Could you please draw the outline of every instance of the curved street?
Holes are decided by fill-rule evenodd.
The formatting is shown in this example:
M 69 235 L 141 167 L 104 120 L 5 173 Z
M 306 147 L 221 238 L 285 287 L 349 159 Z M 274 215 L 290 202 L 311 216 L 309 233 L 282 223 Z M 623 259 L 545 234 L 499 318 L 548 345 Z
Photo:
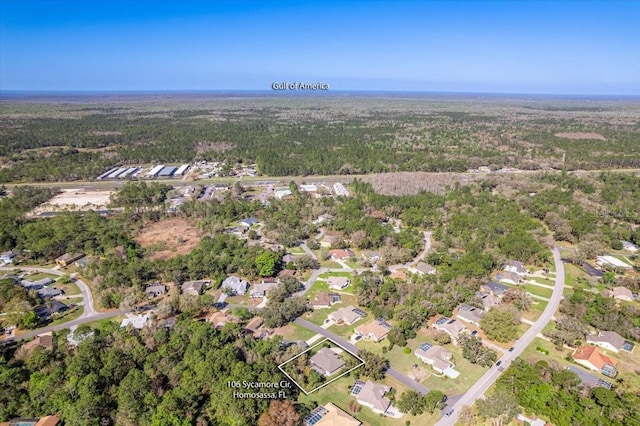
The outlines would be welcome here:
M 553 248 L 552 251 L 556 272 L 555 286 L 551 297 L 545 309 L 542 314 L 538 319 L 523 335 L 514 345 L 514 350 L 511 352 L 507 352 L 498 360 L 502 361 L 502 367 L 507 367 L 510 362 L 516 359 L 552 319 L 559 306 L 563 293 L 565 282 L 565 275 L 564 266 L 557 248 Z M 463 406 L 470 406 L 488 390 L 495 382 L 506 368 L 501 371 L 494 365 L 463 395 L 458 398 L 454 404 L 447 407 L 445 411 L 454 411 L 449 417 L 443 417 L 435 424 L 438 426 L 453 426 L 456 422 Z

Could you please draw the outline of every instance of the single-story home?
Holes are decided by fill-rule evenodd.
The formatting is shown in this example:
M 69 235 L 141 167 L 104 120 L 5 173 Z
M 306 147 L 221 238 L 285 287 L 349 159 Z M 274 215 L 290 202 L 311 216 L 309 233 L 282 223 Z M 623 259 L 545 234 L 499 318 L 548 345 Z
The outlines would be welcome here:
M 139 330 L 143 328 L 150 320 L 150 314 L 145 314 L 143 315 L 128 315 L 128 317 L 122 320 L 121 324 L 121 328 L 124 328 L 130 325 L 135 329 Z
M 240 226 L 247 227 L 247 228 L 250 227 L 255 224 L 259 222 L 258 221 L 255 217 L 251 217 L 240 220 L 238 223 Z
M 217 328 L 223 328 L 226 324 L 231 323 L 239 323 L 240 321 L 238 318 L 225 312 L 221 311 L 216 311 L 207 317 L 207 321 Z
M 632 253 L 636 253 L 640 250 L 639 249 L 638 245 L 628 241 L 622 241 L 623 249 Z
M 64 294 L 64 291 L 61 290 L 53 287 L 45 287 L 38 290 L 37 291 L 38 296 L 42 298 L 50 298 L 58 296 Z
M 19 355 L 28 355 L 36 349 L 34 348 L 41 347 L 46 350 L 51 350 L 53 347 L 53 337 L 51 331 L 37 336 L 31 341 L 27 343 L 22 345 L 19 349 Z
M 377 251 L 366 251 L 362 253 L 363 258 L 371 262 L 376 262 L 382 259 L 382 255 Z
M 386 394 L 391 391 L 391 387 L 379 383 L 368 381 L 363 384 L 362 382 L 357 382 L 352 389 L 351 394 L 356 397 L 358 403 L 370 408 L 374 413 L 385 414 L 391 405 L 391 400 L 385 397 Z
M 456 345 L 460 334 L 464 329 L 465 331 L 465 326 L 459 321 L 455 319 L 451 319 L 444 317 L 442 317 L 434 323 L 433 327 L 438 331 L 442 331 L 448 334 L 451 338 L 454 345 Z
M 33 281 L 27 280 L 23 280 L 22 279 L 21 284 L 25 289 L 30 290 L 38 290 L 53 283 L 55 281 L 54 280 L 48 277 L 46 277 L 39 280 Z
M 287 254 L 282 257 L 282 262 L 285 264 L 292 263 L 295 261 L 296 257 L 291 254 Z
M 329 251 L 329 253 L 328 253 L 332 260 L 343 260 L 353 256 L 354 255 L 352 251 L 347 249 L 334 249 Z
M 451 361 L 453 354 L 441 346 L 427 343 L 421 345 L 414 351 L 414 355 L 425 363 L 432 366 L 434 370 L 440 373 L 444 373 L 448 368 L 452 368 L 454 366 Z
M 265 337 L 270 334 L 271 330 L 264 328 L 263 329 L 264 319 L 260 317 L 254 317 L 248 322 L 244 328 L 244 331 L 249 334 L 253 335 L 254 338 L 260 339 Z
M 319 309 L 328 308 L 332 306 L 332 305 L 341 301 L 340 295 L 336 293 L 329 293 L 319 292 L 316 296 L 313 301 L 310 302 L 310 306 L 314 309 Z
M 340 239 L 337 235 L 324 235 L 320 242 L 321 247 L 329 248 L 330 247 Z
M 254 288 L 251 290 L 250 297 L 255 298 L 260 298 L 266 296 L 268 291 L 273 288 L 278 286 L 278 282 L 274 280 L 262 280 L 262 282 L 254 285 Z
M 0 423 L 0 426 L 56 426 L 60 424 L 60 420 L 57 416 L 53 415 L 49 415 L 44 417 L 34 418 L 15 418 L 5 423 Z
M 57 300 L 53 299 L 48 303 L 49 305 L 48 307 L 46 304 L 36 307 L 34 310 L 35 314 L 41 319 L 50 319 L 53 315 L 61 313 L 68 310 L 68 306 Z
M 456 316 L 459 319 L 474 325 L 476 326 L 480 326 L 480 322 L 484 315 L 484 311 L 474 307 L 464 304 L 458 308 L 458 312 Z
M 611 377 L 615 377 L 617 374 L 617 360 L 614 359 L 606 355 L 598 348 L 594 346 L 580 346 L 574 351 L 573 358 L 575 362 L 591 370 L 599 372 L 604 375 Z
M 167 287 L 164 285 L 158 284 L 156 285 L 152 285 L 145 288 L 145 292 L 148 296 L 150 298 L 154 298 L 163 295 L 167 293 Z
M 507 272 L 511 272 L 524 276 L 527 272 L 523 262 L 518 261 L 514 260 L 508 260 L 505 264 L 503 270 Z
M 601 331 L 596 335 L 586 335 L 586 342 L 598 346 L 616 353 L 622 350 L 629 352 L 633 350 L 635 344 L 629 342 L 615 331 Z
M 498 297 L 491 294 L 485 294 L 480 296 L 482 300 L 483 306 L 485 311 L 487 311 L 493 307 L 500 305 L 501 301 L 502 300 Z
M 497 297 L 502 298 L 506 292 L 511 288 L 503 284 L 498 283 L 490 281 L 480 287 L 481 292 L 486 293 L 492 294 Z
M 407 271 L 413 274 L 422 275 L 432 275 L 436 273 L 438 271 L 434 267 L 423 262 L 419 262 L 415 265 L 409 266 L 407 269 Z
M 338 371 L 345 366 L 346 363 L 336 352 L 329 348 L 321 348 L 310 360 L 310 367 L 315 371 L 324 376 L 330 376 Z
M 303 422 L 303 426 L 361 426 L 362 424 L 360 421 L 354 418 L 332 403 L 330 402 L 323 406 L 319 406 L 310 412 Z
M 597 256 L 596 260 L 596 264 L 602 267 L 606 266 L 626 270 L 632 270 L 633 268 L 632 266 L 613 256 L 605 255 L 603 256 Z
M 386 337 L 392 327 L 382 319 L 378 319 L 367 324 L 361 325 L 355 328 L 355 334 L 362 336 L 362 338 L 376 342 L 380 342 Z
M 362 311 L 352 306 L 341 308 L 334 312 L 328 315 L 328 319 L 333 321 L 338 325 L 350 325 L 354 323 L 365 316 L 366 314 Z
M 512 272 L 504 271 L 502 271 L 497 274 L 496 275 L 496 280 L 509 284 L 517 285 L 523 282 L 524 281 L 522 276 L 516 273 Z
M 198 296 L 202 293 L 204 288 L 209 286 L 212 282 L 209 280 L 196 280 L 194 281 L 187 281 L 182 284 L 181 289 L 183 294 L 193 295 L 194 296 Z
M 222 290 L 229 289 L 232 295 L 238 295 L 242 296 L 245 295 L 249 287 L 249 283 L 236 276 L 228 276 L 222 283 L 221 288 Z
M 4 262 L 5 263 L 12 263 L 16 256 L 16 254 L 13 249 L 0 254 L 0 261 Z
M 339 290 L 346 288 L 350 283 L 350 279 L 348 277 L 336 276 L 331 276 L 327 278 L 328 287 L 332 289 Z
M 65 254 L 55 259 L 56 264 L 57 264 L 62 267 L 66 267 L 75 261 L 85 256 L 85 254 L 83 253 L 65 253 Z
M 295 270 L 284 269 L 280 271 L 277 273 L 278 278 L 289 276 L 294 277 L 296 272 Z
M 633 293 L 628 288 L 619 286 L 615 287 L 603 291 L 603 296 L 625 301 L 633 301 Z

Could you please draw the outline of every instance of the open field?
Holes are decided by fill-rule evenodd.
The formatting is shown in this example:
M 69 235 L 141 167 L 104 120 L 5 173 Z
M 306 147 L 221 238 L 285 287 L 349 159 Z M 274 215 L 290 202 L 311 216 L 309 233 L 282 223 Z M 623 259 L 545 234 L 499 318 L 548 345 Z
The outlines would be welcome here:
M 105 209 L 109 203 L 111 195 L 114 191 L 102 191 L 78 189 L 64 189 L 61 194 L 57 195 L 45 203 L 36 208 L 32 213 L 36 215 L 43 212 L 60 211 L 79 211 L 98 210 Z
M 192 249 L 198 245 L 201 239 L 198 229 L 183 218 L 172 218 L 154 223 L 142 229 L 135 239 L 142 247 L 149 250 L 151 259 L 168 259 L 180 255 L 188 254 Z

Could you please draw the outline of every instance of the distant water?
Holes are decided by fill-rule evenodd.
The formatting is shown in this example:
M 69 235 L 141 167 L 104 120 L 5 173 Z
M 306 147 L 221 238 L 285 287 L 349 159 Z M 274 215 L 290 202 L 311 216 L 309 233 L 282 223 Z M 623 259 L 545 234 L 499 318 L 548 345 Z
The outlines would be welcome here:
M 12 91 L 0 91 L 0 101 L 63 103 L 145 102 L 179 100 L 234 99 L 270 98 L 367 98 L 455 100 L 528 100 L 533 101 L 556 100 L 589 102 L 590 101 L 640 101 L 640 96 L 602 95 L 578 95 L 532 94 L 482 93 L 444 92 L 381 91 L 341 91 L 337 90 L 317 91 L 237 90 L 185 91 Z

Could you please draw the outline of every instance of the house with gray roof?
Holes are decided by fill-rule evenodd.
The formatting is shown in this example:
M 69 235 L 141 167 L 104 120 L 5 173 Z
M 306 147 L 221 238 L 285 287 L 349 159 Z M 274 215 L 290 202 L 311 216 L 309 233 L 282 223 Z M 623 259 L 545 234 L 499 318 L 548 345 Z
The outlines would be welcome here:
M 209 286 L 211 282 L 210 280 L 198 280 L 194 281 L 187 281 L 182 284 L 181 289 L 183 294 L 187 294 L 197 296 L 202 294 L 204 288 Z
M 145 292 L 148 296 L 150 298 L 154 298 L 163 295 L 167 293 L 167 288 L 165 285 L 159 284 L 155 284 L 157 285 L 152 285 L 148 286 L 145 288 Z
M 586 335 L 586 342 L 603 348 L 610 351 L 617 353 L 622 350 L 629 352 L 633 350 L 635 344 L 629 342 L 615 331 L 601 331 L 596 335 Z
M 378 383 L 370 381 L 366 381 L 362 386 L 358 394 L 353 396 L 355 396 L 359 404 L 369 407 L 374 413 L 385 414 L 391 405 L 390 399 L 384 396 L 391 390 L 391 387 Z
M 340 370 L 346 363 L 336 352 L 329 348 L 321 348 L 310 360 L 310 365 L 313 370 L 324 376 L 330 376 Z
M 465 326 L 459 321 L 455 319 L 450 319 L 443 317 L 434 323 L 433 327 L 437 330 L 442 331 L 448 334 L 451 338 L 454 345 L 457 345 L 458 338 L 465 328 Z
M 249 287 L 249 283 L 247 281 L 243 280 L 236 276 L 229 276 L 222 282 L 221 289 L 224 291 L 228 291 L 234 295 L 241 295 L 241 296 L 245 295 Z
M 481 291 L 484 293 L 488 293 L 492 294 L 497 297 L 502 298 L 506 292 L 511 288 L 503 284 L 498 283 L 490 281 L 485 284 L 481 286 Z
M 458 308 L 458 312 L 456 316 L 459 319 L 474 325 L 476 326 L 480 326 L 480 322 L 484 315 L 484 311 L 474 307 L 467 305 L 462 305 Z
M 516 273 L 522 276 L 524 276 L 527 272 L 523 262 L 518 261 L 514 260 L 508 260 L 505 264 L 503 270 L 504 268 L 504 271 Z
M 61 290 L 53 287 L 45 287 L 38 290 L 37 291 L 38 296 L 42 298 L 50 298 L 58 296 L 63 294 L 65 293 Z

